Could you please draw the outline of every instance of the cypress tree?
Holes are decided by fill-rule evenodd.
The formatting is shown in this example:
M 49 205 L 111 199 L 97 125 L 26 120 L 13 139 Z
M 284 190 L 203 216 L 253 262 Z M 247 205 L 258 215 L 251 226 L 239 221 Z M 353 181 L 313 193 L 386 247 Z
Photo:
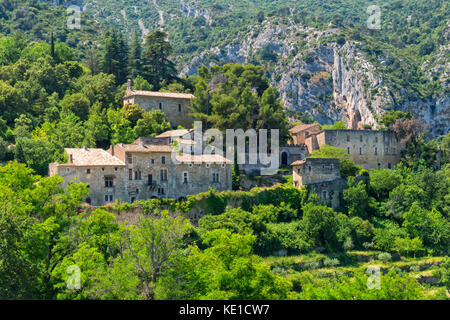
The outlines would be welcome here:
M 131 43 L 130 47 L 129 62 L 129 76 L 134 80 L 137 76 L 142 75 L 142 63 L 141 61 L 142 57 L 142 53 L 141 40 L 140 38 L 137 30 L 135 30 Z

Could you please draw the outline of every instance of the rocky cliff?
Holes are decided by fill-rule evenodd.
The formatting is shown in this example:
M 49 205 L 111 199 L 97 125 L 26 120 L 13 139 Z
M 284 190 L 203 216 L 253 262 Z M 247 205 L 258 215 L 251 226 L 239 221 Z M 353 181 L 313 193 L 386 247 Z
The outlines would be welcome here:
M 323 31 L 295 24 L 292 20 L 282 24 L 281 19 L 274 19 L 257 26 L 250 26 L 245 37 L 237 38 L 234 42 L 223 47 L 214 47 L 191 60 L 182 70 L 182 74 L 187 75 L 195 73 L 202 64 L 211 65 L 231 62 L 252 63 L 258 57 L 258 63 L 262 63 L 270 76 L 273 85 L 277 87 L 287 109 L 304 112 L 323 124 L 329 124 L 339 120 L 347 121 L 348 127 L 355 129 L 368 125 L 377 128 L 382 115 L 388 109 L 408 111 L 423 121 L 430 134 L 434 136 L 447 133 L 450 125 L 450 104 L 449 97 L 445 95 L 424 99 L 414 97 L 406 88 L 399 93 L 394 91 L 383 73 L 370 62 L 363 50 L 363 44 L 358 42 L 335 41 L 339 36 L 339 30 L 334 28 Z M 440 54 L 423 66 L 431 78 L 439 77 L 442 86 L 448 86 L 449 63 L 448 58 L 449 46 L 441 46 Z M 381 64 L 390 63 L 382 60 Z

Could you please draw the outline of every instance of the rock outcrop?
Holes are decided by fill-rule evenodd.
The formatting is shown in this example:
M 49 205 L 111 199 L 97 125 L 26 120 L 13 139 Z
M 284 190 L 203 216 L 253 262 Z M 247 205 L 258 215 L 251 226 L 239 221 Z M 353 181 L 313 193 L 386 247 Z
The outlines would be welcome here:
M 331 28 L 324 31 L 297 25 L 292 21 L 281 23 L 279 18 L 267 21 L 260 26 L 250 26 L 247 36 L 223 47 L 214 47 L 191 60 L 182 70 L 183 75 L 194 74 L 202 64 L 211 65 L 233 62 L 242 63 L 251 63 L 256 55 L 266 52 L 272 53 L 274 58 L 263 65 L 271 78 L 272 85 L 276 86 L 287 109 L 299 111 L 309 115 L 323 124 L 330 124 L 339 120 L 345 120 L 350 128 L 357 129 L 369 124 L 372 128 L 378 127 L 382 115 L 389 109 L 408 111 L 423 122 L 430 135 L 434 136 L 447 133 L 450 125 L 450 98 L 444 95 L 426 99 L 415 98 L 406 89 L 399 94 L 394 93 L 384 75 L 366 58 L 361 42 L 335 41 L 339 30 Z M 449 50 L 448 46 L 441 46 L 439 56 L 423 66 L 429 73 L 430 78 L 439 76 L 443 86 L 448 85 L 449 63 L 446 59 Z M 390 62 L 381 60 L 381 64 Z

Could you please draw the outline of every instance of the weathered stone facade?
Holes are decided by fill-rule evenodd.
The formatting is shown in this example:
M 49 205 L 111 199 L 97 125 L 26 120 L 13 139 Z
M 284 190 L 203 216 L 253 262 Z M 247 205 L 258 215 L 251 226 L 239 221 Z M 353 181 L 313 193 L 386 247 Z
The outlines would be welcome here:
M 394 132 L 390 131 L 360 130 L 325 130 L 320 133 L 306 139 L 306 144 L 309 150 L 313 151 L 326 144 L 327 145 L 343 149 L 349 154 L 351 154 L 351 159 L 355 164 L 367 169 L 388 168 L 392 168 L 401 161 L 401 152 L 405 147 L 397 138 Z
M 158 92 L 133 90 L 131 88 L 131 82 L 129 81 L 126 93 L 124 97 L 124 104 L 136 104 L 143 109 L 147 111 L 159 109 L 165 113 L 172 127 L 176 127 L 180 125 L 186 128 L 192 128 L 193 124 L 193 119 L 189 116 L 187 107 L 191 105 L 191 99 L 195 97 L 191 94 Z
M 99 149 L 65 149 L 69 157 L 69 162 L 65 164 L 51 163 L 49 169 L 49 175 L 59 174 L 64 180 L 64 186 L 75 180 L 88 184 L 90 188 L 89 197 L 85 200 L 96 206 L 111 202 L 117 199 L 130 202 L 152 198 L 181 198 L 194 194 L 207 191 L 211 187 L 219 191 L 232 190 L 232 162 L 219 155 L 205 155 L 177 154 L 166 136 L 160 138 L 139 138 L 132 144 L 120 144 L 112 146 L 106 151 Z
M 293 183 L 295 187 L 299 187 L 308 186 L 310 192 L 316 193 L 321 201 L 335 209 L 339 207 L 343 192 L 347 187 L 348 178 L 341 178 L 340 171 L 340 163 L 339 159 L 325 158 L 307 158 L 303 160 L 294 162 L 292 165 L 293 169 Z M 366 180 L 364 176 L 357 176 L 355 179 L 356 183 Z
M 293 171 L 293 180 L 294 186 L 298 187 L 314 183 L 325 181 L 330 181 L 341 177 L 340 172 L 340 163 L 339 159 L 325 158 L 308 158 L 292 163 Z
M 313 135 L 315 135 L 321 132 L 321 128 L 319 124 L 306 124 L 304 125 L 298 125 L 289 130 L 291 134 L 292 138 L 292 139 L 291 143 L 295 145 L 300 145 L 305 144 L 305 140 L 309 137 Z

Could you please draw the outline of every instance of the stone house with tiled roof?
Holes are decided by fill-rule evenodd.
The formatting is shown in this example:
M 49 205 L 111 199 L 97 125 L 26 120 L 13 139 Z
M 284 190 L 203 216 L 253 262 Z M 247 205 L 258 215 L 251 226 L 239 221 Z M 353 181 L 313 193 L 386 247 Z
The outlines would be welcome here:
M 153 198 L 183 198 L 190 195 L 207 191 L 211 187 L 219 191 L 231 190 L 232 184 L 232 162 L 219 155 L 207 155 L 199 156 L 188 153 L 176 154 L 167 134 L 160 137 L 146 138 L 140 138 L 131 144 L 119 144 L 111 146 L 108 150 L 83 148 L 79 149 L 65 149 L 68 155 L 68 162 L 63 164 L 53 163 L 49 165 L 49 175 L 60 175 L 64 180 L 64 186 L 75 180 L 88 184 L 90 188 L 89 196 L 86 201 L 96 206 L 117 200 L 128 201 L 143 200 Z
M 172 127 L 176 127 L 180 125 L 185 128 L 191 128 L 193 125 L 193 119 L 189 116 L 187 107 L 191 106 L 191 100 L 195 95 L 183 93 L 161 92 L 146 91 L 136 90 L 132 90 L 131 80 L 129 80 L 126 92 L 124 98 L 124 104 L 136 104 L 141 108 L 147 111 L 159 109 L 165 113 Z

